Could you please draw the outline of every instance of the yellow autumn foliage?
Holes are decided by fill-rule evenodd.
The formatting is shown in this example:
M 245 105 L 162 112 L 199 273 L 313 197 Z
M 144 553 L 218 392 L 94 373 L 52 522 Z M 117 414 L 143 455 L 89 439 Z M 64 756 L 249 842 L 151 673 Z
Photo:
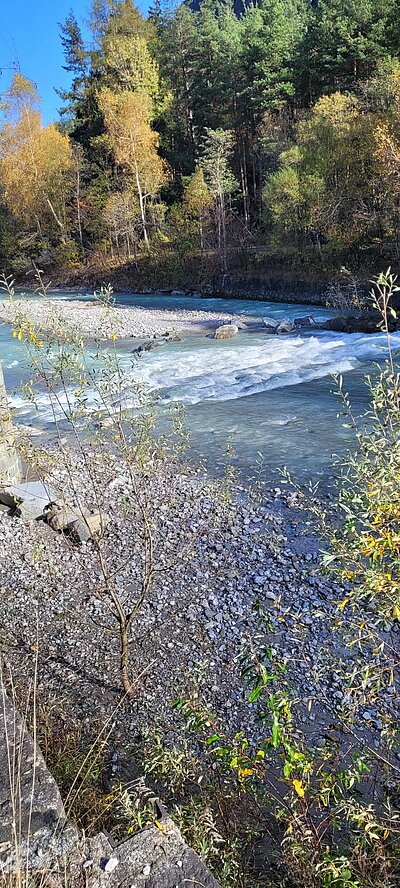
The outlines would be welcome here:
M 109 142 L 117 163 L 129 171 L 136 185 L 141 191 L 144 200 L 151 196 L 155 196 L 167 179 L 166 166 L 162 159 L 158 154 L 158 136 L 152 129 L 150 124 L 151 116 L 151 100 L 147 94 L 142 92 L 131 92 L 126 90 L 116 93 L 107 88 L 102 90 L 99 97 L 99 104 L 104 116 Z
M 73 167 L 72 149 L 68 137 L 60 133 L 53 124 L 43 127 L 33 87 L 17 74 L 10 91 L 9 101 L 5 106 L 5 121 L 0 133 L 0 182 L 4 192 L 5 200 L 11 212 L 28 226 L 34 225 L 40 228 L 44 218 L 48 217 L 64 232 L 66 224 L 66 206 L 70 184 L 69 177 Z

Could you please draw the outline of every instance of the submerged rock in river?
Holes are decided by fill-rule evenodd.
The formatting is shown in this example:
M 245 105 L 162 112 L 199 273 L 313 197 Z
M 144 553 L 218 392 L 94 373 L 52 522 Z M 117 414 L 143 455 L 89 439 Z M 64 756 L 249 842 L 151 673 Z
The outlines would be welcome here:
M 276 332 L 277 329 L 279 325 L 279 321 L 275 319 L 267 317 L 263 317 L 263 322 L 265 326 L 269 332 Z
M 341 333 L 360 333 L 373 334 L 381 331 L 381 317 L 376 313 L 370 314 L 342 316 L 334 317 L 319 325 L 321 329 L 325 329 Z M 396 322 L 389 318 L 389 325 L 390 333 L 397 329 Z
M 143 343 L 132 351 L 132 354 L 140 355 L 144 352 L 149 352 L 156 348 L 158 348 L 160 344 L 157 340 L 154 339 L 147 342 Z
M 298 317 L 294 318 L 294 322 L 293 322 L 295 327 L 302 327 L 311 326 L 315 324 L 315 319 L 311 316 L 300 316 L 302 317 Z
M 222 340 L 229 339 L 236 335 L 239 330 L 238 326 L 235 324 L 224 324 L 217 328 L 213 338 Z
M 275 332 L 278 334 L 282 334 L 291 333 L 294 329 L 294 325 L 292 322 L 288 321 L 284 321 L 280 323 Z

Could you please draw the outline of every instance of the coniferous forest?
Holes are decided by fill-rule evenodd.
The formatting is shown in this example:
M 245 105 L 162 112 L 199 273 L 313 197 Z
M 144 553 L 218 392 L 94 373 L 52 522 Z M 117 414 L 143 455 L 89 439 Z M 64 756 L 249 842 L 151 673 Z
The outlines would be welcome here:
M 367 270 L 399 255 L 400 142 L 400 27 L 396 0 L 261 0 L 248 6 L 217 0 L 171 6 L 157 0 L 145 19 L 130 0 L 93 0 L 90 15 L 90 40 L 85 42 L 73 10 L 60 28 L 66 68 L 71 78 L 69 91 L 59 91 L 59 121 L 43 127 L 35 85 L 18 72 L 3 99 L 0 174 L 1 198 L 0 265 L 17 273 L 37 260 L 43 265 L 72 271 L 87 265 L 114 267 L 128 263 L 134 273 L 155 263 L 174 282 L 215 270 L 282 267 L 318 276 L 344 263 Z

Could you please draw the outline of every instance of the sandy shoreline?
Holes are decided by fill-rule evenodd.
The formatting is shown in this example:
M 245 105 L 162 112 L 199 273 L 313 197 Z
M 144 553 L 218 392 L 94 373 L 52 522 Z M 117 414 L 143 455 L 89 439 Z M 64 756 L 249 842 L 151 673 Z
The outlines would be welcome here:
M 138 306 L 109 306 L 97 303 L 66 300 L 42 299 L 44 300 L 16 300 L 12 302 L 4 301 L 0 302 L 0 320 L 17 326 L 23 319 L 28 320 L 44 332 L 50 329 L 55 330 L 61 325 L 77 328 L 83 337 L 89 339 L 136 338 L 153 338 L 171 334 L 196 333 L 203 333 L 214 330 L 220 325 L 236 318 L 234 313 L 219 314 L 197 310 L 173 310 L 149 309 Z

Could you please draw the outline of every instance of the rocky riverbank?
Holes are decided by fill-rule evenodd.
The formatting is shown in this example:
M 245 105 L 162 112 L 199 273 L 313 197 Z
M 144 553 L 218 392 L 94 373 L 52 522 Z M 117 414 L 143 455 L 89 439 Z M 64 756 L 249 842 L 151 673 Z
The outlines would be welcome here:
M 0 321 L 11 324 L 19 329 L 28 323 L 32 325 L 44 335 L 49 331 L 68 338 L 75 333 L 87 340 L 104 340 L 137 338 L 147 340 L 158 339 L 175 340 L 186 334 L 212 334 L 218 339 L 228 339 L 241 331 L 258 333 L 263 331 L 269 334 L 292 334 L 322 330 L 340 333 L 376 333 L 381 331 L 380 317 L 375 314 L 348 314 L 317 322 L 313 316 L 299 313 L 299 317 L 289 320 L 279 320 L 275 318 L 243 316 L 233 312 L 219 315 L 215 312 L 184 309 L 179 310 L 148 308 L 137 306 L 106 305 L 98 301 L 43 299 L 32 300 L 18 299 L 11 302 L 0 302 Z M 398 322 L 390 320 L 390 331 L 398 330 Z
M 10 302 L 6 301 L 0 302 L 0 320 L 18 326 L 26 319 L 44 333 L 50 329 L 62 331 L 65 326 L 78 330 L 83 337 L 88 339 L 137 338 L 150 338 L 185 333 L 211 332 L 221 325 L 235 319 L 235 314 L 226 314 L 220 317 L 213 312 L 190 310 L 174 311 L 170 310 L 148 309 L 138 306 L 110 306 L 97 302 L 48 299 L 25 300 L 19 299 Z
M 285 665 L 297 697 L 305 701 L 299 721 L 312 743 L 318 743 L 334 714 L 343 708 L 345 691 L 333 664 L 344 654 L 330 628 L 344 592 L 320 574 L 318 547 L 306 514 L 299 509 L 295 498 L 274 490 L 261 503 L 253 501 L 237 486 L 230 501 L 226 484 L 210 482 L 202 470 L 176 465 L 154 467 L 154 471 L 132 475 L 109 450 L 80 457 L 66 446 L 46 453 L 49 483 L 71 503 L 100 509 L 107 519 L 102 537 L 79 544 L 40 521 L 25 522 L 0 511 L 1 579 L 1 646 L 18 686 L 30 680 L 38 650 L 38 699 L 43 706 L 58 699 L 60 707 L 87 728 L 110 718 L 116 706 L 112 743 L 126 755 L 133 737 L 143 725 L 157 725 L 170 743 L 183 729 L 171 706 L 177 692 L 206 699 L 229 733 L 244 728 L 250 738 L 258 737 L 257 707 L 245 704 L 245 691 L 237 664 L 244 644 L 260 632 L 259 607 L 269 615 L 271 644 L 278 662 Z M 104 571 L 129 612 L 133 609 L 130 668 L 135 694 L 121 705 L 118 632 Z M 153 582 L 139 607 L 143 578 L 143 515 L 139 501 L 144 505 L 153 543 Z M 372 743 L 380 747 L 379 725 L 370 706 L 366 714 L 360 704 L 360 726 L 368 725 Z M 358 656 L 346 650 L 346 658 Z M 340 740 L 339 718 L 336 729 Z

